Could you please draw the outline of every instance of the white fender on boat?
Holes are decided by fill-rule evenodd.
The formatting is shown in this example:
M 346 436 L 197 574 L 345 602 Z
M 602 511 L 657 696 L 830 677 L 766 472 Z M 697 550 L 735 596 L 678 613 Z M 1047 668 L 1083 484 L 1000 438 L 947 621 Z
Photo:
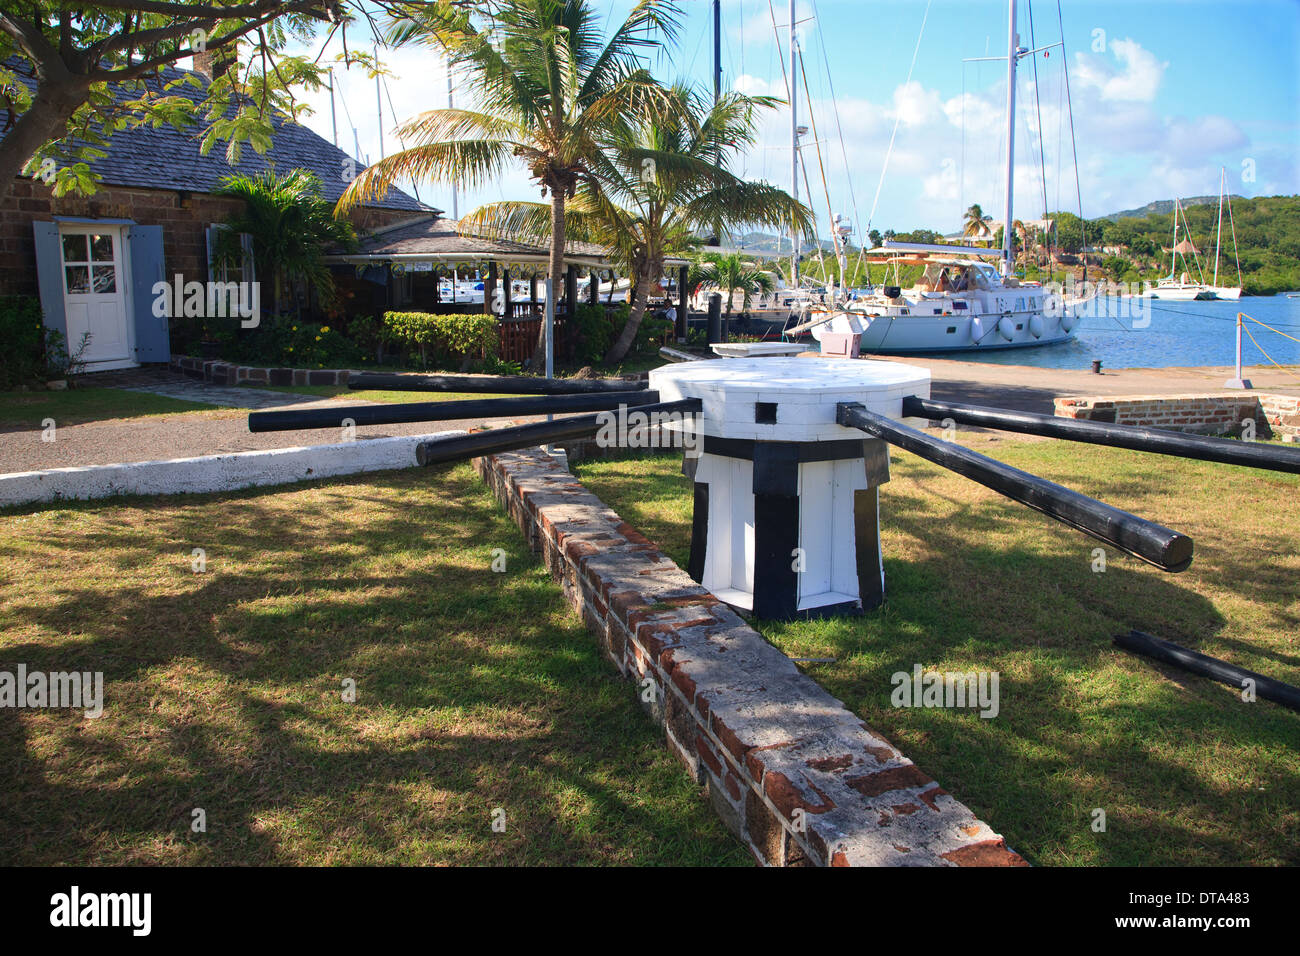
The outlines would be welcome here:
M 1010 341 L 1014 338 L 1015 325 L 1010 316 L 1004 316 L 998 321 L 997 328 L 999 333 L 1005 340 Z
M 1030 318 L 1029 327 L 1031 333 L 1036 339 L 1041 338 L 1044 332 L 1044 323 L 1042 315 L 1035 315 Z
M 1076 316 L 1069 312 L 1064 312 L 1061 317 L 1061 326 L 1064 331 L 1068 333 L 1074 328 L 1077 322 Z
M 985 334 L 985 330 L 981 316 L 972 316 L 970 322 L 971 340 L 974 345 L 979 345 Z

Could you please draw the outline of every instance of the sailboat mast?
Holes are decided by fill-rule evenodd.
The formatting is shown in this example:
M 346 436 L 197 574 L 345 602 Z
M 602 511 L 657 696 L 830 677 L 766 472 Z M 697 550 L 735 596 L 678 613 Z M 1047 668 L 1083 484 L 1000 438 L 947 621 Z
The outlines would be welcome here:
M 1221 167 L 1221 186 L 1216 231 L 1216 251 L 1214 273 L 1213 286 L 1217 287 L 1219 266 L 1223 204 L 1223 198 L 1226 185 L 1225 181 L 1226 177 L 1226 167 Z
M 789 44 L 792 160 L 791 165 L 792 196 L 797 200 L 799 195 L 799 184 L 798 169 L 799 165 L 797 109 L 796 14 L 796 0 L 789 0 Z M 799 239 L 796 228 L 792 222 L 791 228 L 792 250 L 792 287 L 797 289 L 799 284 Z
M 447 64 L 447 84 L 448 110 L 454 109 L 453 81 L 450 62 L 448 59 Z M 459 220 L 458 209 L 458 195 L 457 188 L 454 181 L 451 182 L 451 195 L 453 208 L 452 215 L 454 220 Z
M 1002 275 L 1011 275 L 1013 262 L 1012 248 L 1013 196 L 1015 131 L 1016 74 L 1018 39 L 1016 30 L 1017 12 L 1017 0 L 1009 0 L 1009 24 L 1007 84 L 1006 174 L 1006 180 Z
M 716 105 L 720 99 L 722 80 L 722 69 L 720 56 L 721 50 L 720 34 L 721 26 L 720 0 L 713 0 L 713 26 L 714 34 L 713 38 L 714 78 L 713 88 L 714 92 L 714 104 Z
M 336 109 L 335 101 L 334 76 L 332 68 L 330 68 L 328 73 L 329 79 L 329 87 L 331 102 L 331 123 L 332 127 L 333 143 L 336 149 L 338 148 L 338 139 Z
M 1176 269 L 1176 252 L 1178 229 L 1179 200 L 1176 197 L 1173 220 L 1173 232 L 1171 254 L 1171 277 L 1175 275 Z

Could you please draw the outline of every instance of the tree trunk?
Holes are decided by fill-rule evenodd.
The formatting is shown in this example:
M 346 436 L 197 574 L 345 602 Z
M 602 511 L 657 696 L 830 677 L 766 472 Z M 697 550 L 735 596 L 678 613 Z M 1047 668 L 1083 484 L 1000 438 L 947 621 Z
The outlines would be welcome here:
M 638 274 L 633 290 L 629 317 L 621 333 L 609 350 L 605 357 L 605 364 L 613 364 L 623 360 L 632 346 L 647 307 L 650 290 L 654 281 L 653 269 L 644 269 Z
M 552 190 L 551 207 L 551 230 L 549 272 L 550 278 L 550 292 L 553 314 L 563 278 L 564 268 L 565 226 L 564 222 L 566 199 L 561 191 Z M 531 360 L 532 370 L 537 371 L 545 369 L 546 337 L 546 323 L 543 315 L 536 347 Z
M 16 179 L 39 148 L 51 140 L 59 138 L 66 132 L 67 124 L 86 97 L 87 87 L 68 74 L 69 79 L 61 80 L 40 79 L 30 108 L 22 113 L 0 142 L 0 198 L 7 198 Z

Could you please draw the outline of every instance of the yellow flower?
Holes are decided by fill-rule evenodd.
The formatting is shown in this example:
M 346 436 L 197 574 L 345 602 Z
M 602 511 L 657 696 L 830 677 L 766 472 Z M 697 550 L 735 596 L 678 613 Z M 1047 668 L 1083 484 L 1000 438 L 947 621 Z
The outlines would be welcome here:
M 322 326 L 321 331 L 323 333 L 328 333 L 330 330 L 328 326 Z
M 319 335 L 315 337 L 315 341 L 317 341 L 317 342 L 321 341 L 321 337 Z

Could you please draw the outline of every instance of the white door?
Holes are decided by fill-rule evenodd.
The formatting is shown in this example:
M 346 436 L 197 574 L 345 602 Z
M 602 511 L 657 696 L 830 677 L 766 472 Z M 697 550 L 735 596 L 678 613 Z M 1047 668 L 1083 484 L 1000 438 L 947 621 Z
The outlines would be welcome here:
M 96 367 L 103 367 L 100 363 L 134 363 L 126 298 L 126 285 L 120 226 L 62 225 L 60 229 L 68 349 L 75 356 L 87 332 L 90 340 L 80 359 Z

